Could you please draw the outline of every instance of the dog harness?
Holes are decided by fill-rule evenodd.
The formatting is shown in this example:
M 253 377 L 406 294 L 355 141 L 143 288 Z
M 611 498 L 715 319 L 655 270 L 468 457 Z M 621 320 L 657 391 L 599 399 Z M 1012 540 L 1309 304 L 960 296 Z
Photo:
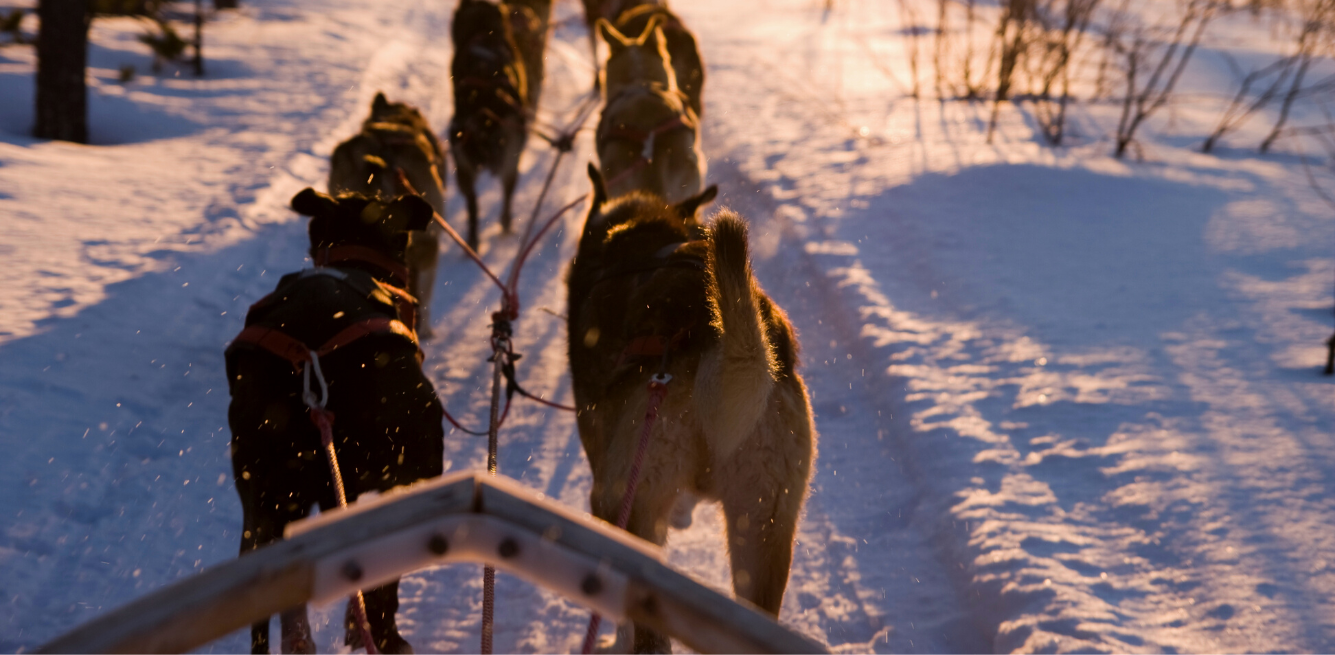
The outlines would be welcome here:
M 654 271 L 666 268 L 679 268 L 704 272 L 708 269 L 705 261 L 698 256 L 680 252 L 687 246 L 701 241 L 681 241 L 667 244 L 655 252 L 654 256 L 650 259 L 616 267 L 603 271 L 592 284 L 597 285 L 609 280 L 630 275 L 636 275 L 635 286 L 643 285 Z M 616 366 L 620 367 L 635 357 L 664 357 L 670 350 L 678 347 L 686 341 L 694 325 L 689 325 L 680 329 L 670 337 L 655 334 L 638 336 L 632 339 L 618 356 Z
M 685 129 L 694 131 L 698 126 L 693 113 L 687 106 L 684 113 L 678 113 L 651 129 L 643 129 L 620 124 L 600 122 L 596 138 L 600 142 L 620 140 L 640 145 L 640 150 L 635 162 L 606 182 L 609 186 L 618 183 L 622 178 L 643 167 L 652 164 L 656 141 L 659 136 L 678 130 Z M 634 94 L 656 92 L 652 87 L 637 85 L 620 92 L 607 101 L 604 111 L 604 117 L 610 108 L 622 98 Z M 685 100 L 686 96 L 679 90 L 675 93 Z
M 642 145 L 637 165 L 652 163 L 656 137 L 681 129 L 695 130 L 695 126 L 686 115 L 678 114 L 649 130 L 625 126 L 625 124 L 609 124 L 605 127 L 600 126 L 598 141 L 611 141 L 620 140 Z
M 415 325 L 415 300 L 402 290 L 380 281 L 363 271 L 354 269 L 346 271 L 324 265 L 284 276 L 275 290 L 251 306 L 246 318 L 248 323 L 294 293 L 302 282 L 317 277 L 329 277 L 342 283 L 367 298 L 392 307 L 394 312 L 404 317 L 401 307 L 410 307 L 409 324 L 382 314 L 358 320 L 314 348 L 276 328 L 260 325 L 249 325 L 236 336 L 225 352 L 228 357 L 238 345 L 259 348 L 288 361 L 302 376 L 302 394 L 310 419 L 319 431 L 338 505 L 345 508 L 348 503 L 333 439 L 332 426 L 336 416 L 326 408 L 329 387 L 321 368 L 320 359 L 367 336 L 375 334 L 392 334 L 405 339 L 417 347 L 416 335 L 410 325 Z M 342 246 L 320 250 L 319 261 L 363 261 L 384 269 L 392 275 L 398 272 L 407 277 L 407 268 L 371 249 L 357 246 Z M 353 594 L 351 607 L 357 631 L 368 653 L 378 653 L 370 628 L 363 594 L 358 590 Z M 317 381 L 320 394 L 316 395 L 312 388 L 312 376 Z
M 316 357 L 323 357 L 368 336 L 375 334 L 391 334 L 404 338 L 416 348 L 418 344 L 415 331 L 416 313 L 416 300 L 405 291 L 380 281 L 362 271 L 348 271 L 322 266 L 284 276 L 275 290 L 251 306 L 247 318 L 249 323 L 258 311 L 262 313 L 287 296 L 301 281 L 320 276 L 330 277 L 350 287 L 362 296 L 393 307 L 399 318 L 382 315 L 372 316 L 356 321 L 315 348 L 277 328 L 261 325 L 249 325 L 236 336 L 226 351 L 230 355 L 234 348 L 242 345 L 259 348 L 290 362 L 299 373 Z M 419 348 L 417 357 L 423 357 Z

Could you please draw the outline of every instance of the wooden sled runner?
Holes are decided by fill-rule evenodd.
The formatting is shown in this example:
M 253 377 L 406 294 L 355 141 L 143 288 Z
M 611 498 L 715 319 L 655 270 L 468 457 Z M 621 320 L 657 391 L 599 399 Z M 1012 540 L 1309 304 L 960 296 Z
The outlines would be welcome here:
M 658 549 L 602 522 L 573 511 L 506 478 L 491 477 L 484 472 L 460 472 L 290 525 L 284 541 L 268 546 L 157 591 L 80 626 L 44 646 L 38 652 L 162 653 L 187 651 L 304 602 L 326 603 L 419 569 L 454 563 L 485 563 L 556 592 L 614 620 L 634 620 L 670 636 L 703 653 L 825 653 L 822 645 L 788 629 L 753 607 L 704 586 L 664 565 Z

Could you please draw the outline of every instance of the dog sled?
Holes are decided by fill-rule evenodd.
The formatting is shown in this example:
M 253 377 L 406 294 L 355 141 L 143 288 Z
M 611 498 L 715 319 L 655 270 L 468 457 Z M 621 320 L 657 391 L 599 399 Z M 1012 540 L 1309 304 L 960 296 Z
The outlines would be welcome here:
M 631 620 L 647 625 L 703 653 L 825 653 L 821 644 L 790 630 L 748 604 L 709 588 L 667 566 L 657 548 L 607 524 L 567 508 L 506 478 L 470 471 L 447 475 L 289 525 L 285 539 L 166 587 L 86 623 L 43 646 L 39 652 L 163 653 L 187 651 L 303 603 L 328 603 L 414 571 L 447 564 L 484 563 L 551 590 L 616 621 Z

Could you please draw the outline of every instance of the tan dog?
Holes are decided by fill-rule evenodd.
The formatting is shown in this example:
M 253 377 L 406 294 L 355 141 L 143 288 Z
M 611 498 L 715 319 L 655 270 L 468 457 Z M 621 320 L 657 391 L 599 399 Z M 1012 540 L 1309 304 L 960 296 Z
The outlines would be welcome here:
M 666 47 L 679 89 L 689 100 L 689 104 L 698 118 L 703 116 L 703 90 L 705 79 L 704 64 L 694 36 L 674 13 L 669 10 L 665 3 L 651 0 L 625 0 L 625 6 L 615 20 L 615 25 L 622 34 L 640 34 L 644 32 L 650 20 L 656 17 L 665 37 Z
M 440 143 L 419 111 L 407 103 L 389 103 L 383 93 L 378 93 L 372 102 L 370 114 L 363 124 L 360 132 L 337 147 L 332 155 L 328 189 L 331 194 L 356 193 L 367 197 L 394 198 L 404 195 L 420 195 L 437 214 L 444 215 L 445 163 Z M 414 235 L 407 253 L 410 277 L 407 281 L 409 292 L 419 300 L 422 319 L 417 331 L 422 339 L 431 338 L 430 307 L 437 267 L 441 229 L 432 222 L 427 229 Z
M 597 41 L 597 23 L 601 18 L 614 22 L 624 9 L 623 5 L 627 7 L 634 4 L 640 0 L 582 0 L 591 50 L 592 58 L 595 64 L 600 61 L 598 54 Z M 594 85 L 596 90 L 601 88 L 601 68 L 596 67 Z
M 605 20 L 600 20 L 597 27 L 612 51 L 605 69 L 605 103 L 596 138 L 601 168 L 610 193 L 615 197 L 637 190 L 652 193 L 677 203 L 701 192 L 705 173 L 705 160 L 701 150 L 698 118 L 687 104 L 687 99 L 679 90 L 657 17 L 651 17 L 642 33 L 631 40 Z
M 706 228 L 697 218 L 698 207 L 714 198 L 716 187 L 672 205 L 651 194 L 635 193 L 610 201 L 596 168 L 589 166 L 596 196 L 567 279 L 569 352 L 580 436 L 593 473 L 591 505 L 595 517 L 616 521 L 649 400 L 647 383 L 660 370 L 672 376 L 649 442 L 627 529 L 645 539 L 663 545 L 675 504 L 698 497 L 722 502 L 735 593 L 777 617 L 787 582 L 795 533 L 814 460 L 816 439 L 806 389 L 797 371 L 798 342 L 786 316 L 759 287 L 750 270 L 746 224 L 726 209 Z M 637 625 L 633 649 L 665 652 L 669 645 L 665 637 Z

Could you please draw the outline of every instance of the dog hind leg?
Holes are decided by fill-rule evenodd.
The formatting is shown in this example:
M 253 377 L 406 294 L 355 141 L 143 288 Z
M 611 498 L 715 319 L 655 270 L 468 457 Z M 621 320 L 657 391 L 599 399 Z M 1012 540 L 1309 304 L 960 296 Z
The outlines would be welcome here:
M 724 496 L 723 503 L 734 591 L 737 596 L 745 598 L 777 618 L 788 579 L 800 505 L 800 489 L 778 489 L 776 484 L 751 485 L 744 482 Z
M 367 616 L 372 636 L 378 650 L 386 654 L 414 652 L 412 647 L 399 633 L 396 622 L 396 613 L 399 605 L 398 596 L 398 580 L 363 592 Z M 364 648 L 360 631 L 355 622 L 352 605 L 353 601 L 349 600 L 345 613 L 345 638 L 344 643 L 353 649 Z
M 256 654 L 266 654 L 270 652 L 269 639 L 270 618 L 265 618 L 264 620 L 256 622 L 251 625 L 251 653 Z
M 475 250 L 478 248 L 478 208 L 476 188 L 477 172 L 476 166 L 465 156 L 460 152 L 456 152 L 454 156 L 456 163 L 456 176 L 461 192 L 465 197 L 468 219 L 467 244 Z
M 308 618 L 306 603 L 298 607 L 282 612 L 280 616 L 281 636 L 281 653 L 314 654 L 316 650 Z
M 634 535 L 661 546 L 666 542 L 669 513 L 676 500 L 675 490 L 647 476 L 663 471 L 656 471 L 653 466 L 646 466 L 643 470 L 646 475 L 639 481 L 626 529 Z M 670 640 L 664 635 L 643 624 L 633 623 L 632 653 L 672 653 Z M 625 486 L 626 480 L 618 480 L 601 486 L 612 491 L 600 504 L 608 514 L 604 518 L 610 522 L 616 520 Z M 630 470 L 627 465 L 622 471 Z
M 514 164 L 506 168 L 502 175 L 503 202 L 500 220 L 503 232 L 509 234 L 512 230 L 512 202 L 514 190 L 518 179 L 518 159 L 517 155 L 514 159 Z

